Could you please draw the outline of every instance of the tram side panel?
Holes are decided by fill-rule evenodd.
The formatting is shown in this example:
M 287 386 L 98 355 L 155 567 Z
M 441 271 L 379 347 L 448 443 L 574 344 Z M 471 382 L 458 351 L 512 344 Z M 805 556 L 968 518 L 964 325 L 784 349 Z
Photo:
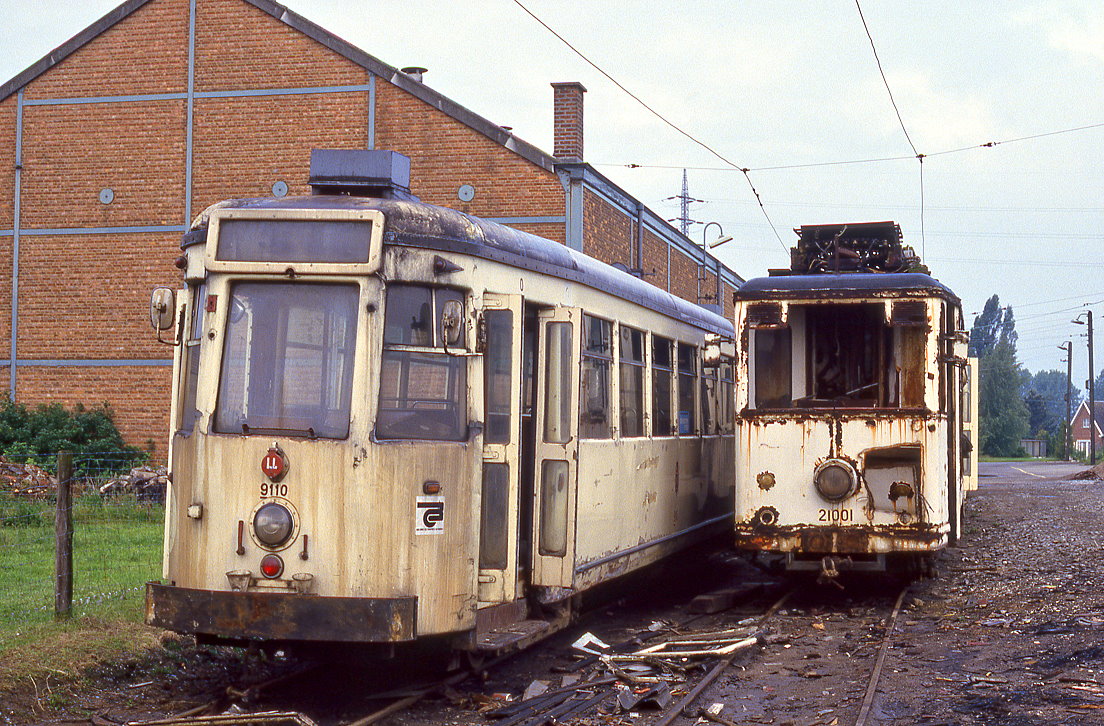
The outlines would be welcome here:
M 693 436 L 580 442 L 577 542 L 575 561 L 576 586 L 582 588 L 621 572 L 656 561 L 691 542 L 716 534 L 720 528 L 726 528 L 732 511 L 731 466 L 734 443 L 732 435 L 700 437 Z

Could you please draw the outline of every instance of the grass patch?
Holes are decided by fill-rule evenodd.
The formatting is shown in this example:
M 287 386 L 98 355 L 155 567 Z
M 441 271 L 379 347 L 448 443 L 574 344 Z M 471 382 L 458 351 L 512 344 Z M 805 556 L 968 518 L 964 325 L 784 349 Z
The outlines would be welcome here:
M 121 662 L 129 662 L 158 647 L 164 632 L 135 622 L 89 618 L 80 618 L 62 622 L 32 625 L 28 630 L 34 641 L 1 649 L 3 656 L 0 660 L 0 721 L 4 721 L 4 711 L 21 717 L 44 716 L 50 711 L 69 707 L 85 682 L 85 673 L 97 666 Z
M 74 501 L 73 592 L 72 614 L 75 621 L 115 621 L 141 623 L 143 616 L 144 582 L 160 577 L 162 532 L 164 512 L 162 506 L 136 502 L 133 497 L 119 497 L 105 500 L 97 496 L 83 496 Z M 53 503 L 41 501 L 30 502 L 0 495 L 0 583 L 0 653 L 6 657 L 10 648 L 32 644 L 68 631 L 72 624 L 54 622 L 55 535 Z

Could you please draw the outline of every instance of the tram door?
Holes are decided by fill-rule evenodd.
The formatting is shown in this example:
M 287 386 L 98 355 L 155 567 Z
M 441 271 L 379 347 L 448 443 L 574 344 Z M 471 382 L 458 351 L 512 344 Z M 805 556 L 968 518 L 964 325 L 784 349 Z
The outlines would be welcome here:
M 574 565 L 578 436 L 578 413 L 580 328 L 581 314 L 579 309 L 558 307 L 538 310 L 538 351 L 535 368 L 537 402 L 534 431 L 535 442 L 533 467 L 534 509 L 532 584 L 543 587 L 573 587 Z
M 524 510 L 532 504 L 522 501 L 520 494 L 521 468 L 521 431 L 523 310 L 521 295 L 484 294 L 483 320 L 487 334 L 483 358 L 483 383 L 485 419 L 482 474 L 478 591 L 479 601 L 487 603 L 511 602 L 524 592 L 522 577 L 527 569 L 525 563 L 519 561 L 519 536 L 529 537 L 522 529 L 522 522 L 528 520 Z

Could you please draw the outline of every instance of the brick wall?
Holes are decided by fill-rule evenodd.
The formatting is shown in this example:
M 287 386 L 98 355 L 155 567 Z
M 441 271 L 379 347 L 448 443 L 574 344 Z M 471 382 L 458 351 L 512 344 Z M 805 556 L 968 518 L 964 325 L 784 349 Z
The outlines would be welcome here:
M 58 402 L 70 409 L 79 403 L 90 409 L 106 403 L 112 410 L 115 422 L 127 443 L 145 449 L 151 442 L 155 453 L 163 459 L 169 434 L 167 407 L 167 399 L 171 384 L 171 369 L 167 367 L 65 367 L 59 368 L 21 367 L 18 372 L 19 399 L 29 405 Z
M 184 103 L 180 100 L 80 105 L 34 106 L 24 108 L 21 226 L 25 228 L 100 227 L 181 224 L 184 218 L 184 184 L 185 154 Z M 114 190 L 114 201 L 103 205 L 99 200 L 100 190 L 106 188 Z
M 153 99 L 61 105 L 33 105 L 33 100 L 181 93 L 187 90 L 188 0 L 152 0 L 26 85 L 23 127 L 22 229 L 186 225 L 185 195 L 187 104 L 182 99 Z M 426 201 L 487 217 L 562 217 L 565 213 L 564 189 L 555 175 L 382 78 L 375 78 L 376 109 L 369 109 L 369 91 L 194 99 L 191 214 L 228 197 L 269 196 L 274 182 L 285 181 L 291 194 L 306 194 L 310 148 L 368 148 L 374 110 L 376 148 L 397 150 L 412 159 L 412 191 Z M 25 359 L 135 361 L 170 358 L 172 350 L 157 343 L 147 321 L 148 294 L 154 285 L 179 285 L 177 232 L 151 232 L 22 236 L 20 254 L 19 356 Z M 199 0 L 196 21 L 196 90 L 200 93 L 370 85 L 369 71 L 241 0 Z M 18 398 L 25 403 L 110 404 L 128 441 L 140 445 L 152 439 L 162 454 L 168 428 L 169 368 L 162 366 L 19 367 Z M 584 249 L 598 259 L 634 266 L 634 221 L 590 190 L 584 196 Z M 13 227 L 16 96 L 0 101 L 0 230 Z M 12 237 L 0 235 L 0 357 L 6 358 L 10 345 Z M 645 280 L 667 288 L 667 242 L 647 232 L 643 253 Z M 673 292 L 694 300 L 696 266 L 681 254 L 674 253 Z M 562 223 L 518 224 L 519 229 L 563 242 L 566 233 Z M 475 197 L 465 204 L 456 197 L 463 183 L 475 187 Z M 110 205 L 99 202 L 101 189 L 115 193 Z M 8 371 L 0 367 L 0 382 L 7 391 Z
M 366 148 L 368 136 L 367 121 L 367 93 L 341 93 L 297 96 L 219 99 L 205 99 L 196 103 L 193 149 L 193 213 L 197 214 L 210 204 L 232 197 L 271 196 L 273 182 L 285 181 L 291 195 L 308 194 L 310 148 Z
M 0 359 L 7 360 L 10 354 L 11 336 L 11 286 L 13 250 L 13 241 L 11 236 L 0 236 Z M 6 396 L 9 389 L 5 379 L 5 385 L 0 390 L 0 396 Z
M 369 76 L 365 69 L 264 12 L 240 0 L 201 0 L 197 6 L 196 29 L 197 91 L 234 91 L 264 88 L 300 88 L 366 84 Z
M 589 255 L 607 264 L 622 263 L 631 269 L 635 266 L 633 257 L 635 224 L 630 217 L 587 188 L 584 192 L 584 211 L 583 250 Z
M 665 290 L 668 289 L 668 243 L 650 231 L 645 229 L 642 251 L 642 259 L 643 279 Z
M 555 175 L 504 149 L 500 145 L 442 112 L 389 83 L 377 82 L 376 147 L 400 152 L 411 158 L 411 189 L 424 201 L 454 208 L 479 216 L 558 216 L 564 214 L 564 192 Z M 471 184 L 475 189 L 475 197 L 467 204 L 460 202 L 456 194 L 462 184 Z M 532 232 L 529 224 L 522 228 Z
M 0 229 L 7 230 L 13 228 L 14 194 L 14 175 L 16 138 L 15 125 L 17 114 L 17 105 L 15 95 L 0 102 Z M 11 260 L 10 256 L 0 258 L 0 263 L 4 260 Z
M 171 264 L 179 252 L 179 236 L 172 234 L 29 236 L 21 239 L 18 356 L 22 359 L 162 359 L 171 357 L 172 349 L 157 342 L 147 319 L 150 289 L 160 285 L 178 286 L 180 273 Z M 125 397 L 125 391 L 115 391 L 113 395 Z
M 696 299 L 698 288 L 697 284 L 698 266 L 697 261 L 692 259 L 678 250 L 672 249 L 670 257 L 670 292 L 675 295 L 692 301 Z
M 24 89 L 26 99 L 92 97 L 183 92 L 187 87 L 188 28 L 189 0 L 155 0 L 144 5 L 124 20 L 105 31 L 64 60 L 37 78 Z

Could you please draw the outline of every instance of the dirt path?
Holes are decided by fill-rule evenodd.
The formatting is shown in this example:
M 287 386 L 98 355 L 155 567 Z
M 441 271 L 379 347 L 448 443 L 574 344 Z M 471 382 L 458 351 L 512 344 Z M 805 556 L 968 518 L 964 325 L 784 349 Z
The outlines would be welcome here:
M 940 578 L 913 583 L 888 644 L 880 687 L 869 712 L 869 724 L 1104 724 L 1104 482 L 1063 480 L 1080 468 L 1057 464 L 985 466 L 980 489 L 968 498 L 965 536 L 959 547 L 949 550 L 939 561 Z M 889 600 L 897 593 L 887 585 L 886 602 L 867 601 L 858 607 L 841 597 L 813 611 L 794 612 L 777 620 L 777 629 L 786 643 L 768 646 L 704 698 L 725 704 L 724 715 L 738 723 L 811 724 L 854 724 L 882 641 Z

